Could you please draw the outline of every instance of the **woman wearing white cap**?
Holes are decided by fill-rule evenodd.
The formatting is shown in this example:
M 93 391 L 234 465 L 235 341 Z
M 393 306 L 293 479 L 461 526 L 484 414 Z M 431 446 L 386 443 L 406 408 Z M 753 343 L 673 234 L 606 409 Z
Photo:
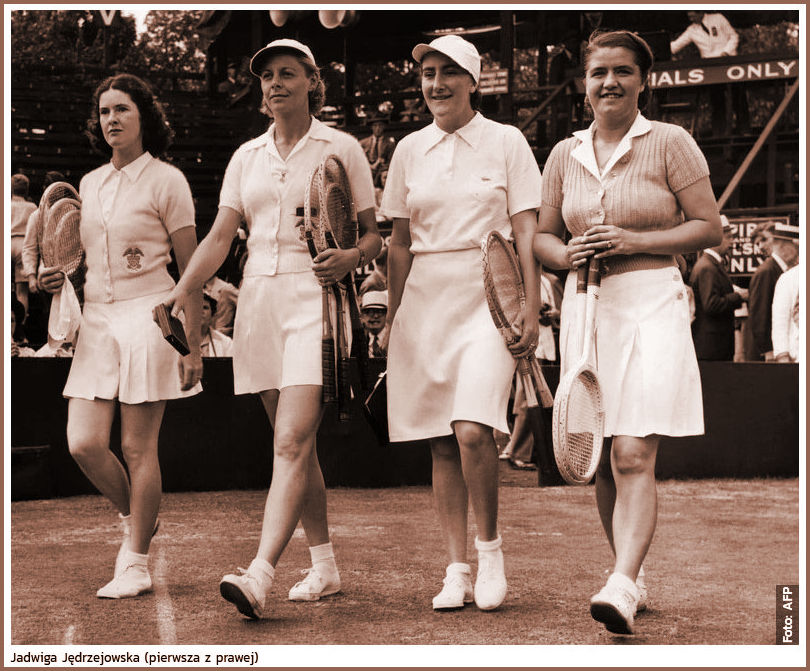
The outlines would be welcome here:
M 540 204 L 540 171 L 525 139 L 516 128 L 489 121 L 474 109 L 479 93 L 480 57 L 474 46 L 459 36 L 445 36 L 413 48 L 413 58 L 421 64 L 422 93 L 435 119 L 431 125 L 402 139 L 393 156 L 381 208 L 394 222 L 389 251 L 389 313 L 390 334 L 388 368 L 389 431 L 392 441 L 430 439 L 433 464 L 433 487 L 437 510 L 447 543 L 450 561 L 442 589 L 432 602 L 436 610 L 459 608 L 474 600 L 484 611 L 498 607 L 506 596 L 506 582 L 497 517 L 498 458 L 492 428 L 507 432 L 506 411 L 516 356 L 525 356 L 537 346 L 539 301 L 531 241 L 536 229 L 536 210 Z M 521 340 L 508 350 L 488 314 L 481 269 L 481 240 L 490 229 L 515 237 L 528 291 Z M 477 527 L 478 570 L 474 590 L 467 558 L 467 501 L 471 501 Z
M 545 165 L 542 209 L 534 249 L 539 261 L 551 268 L 570 269 L 562 303 L 560 348 L 563 373 L 577 362 L 575 299 L 576 269 L 593 257 L 601 262 L 603 275 L 596 319 L 595 346 L 605 405 L 605 435 L 613 437 L 611 450 L 605 450 L 596 481 L 597 508 L 616 562 L 605 586 L 591 600 L 591 615 L 613 633 L 633 633 L 635 612 L 644 608 L 646 589 L 639 573 L 656 527 L 655 460 L 661 436 L 701 435 L 704 429 L 700 377 L 691 333 L 688 298 L 674 255 L 718 245 L 721 238 L 721 222 L 710 181 L 707 163 L 695 141 L 679 126 L 646 120 L 638 108 L 649 95 L 648 75 L 653 64 L 653 54 L 645 41 L 629 31 L 593 33 L 585 51 L 585 90 L 594 114 L 594 124 L 555 145 Z M 563 243 L 566 228 L 573 237 Z
M 324 103 L 324 86 L 310 48 L 292 39 L 279 39 L 254 54 L 249 69 L 261 81 L 262 109 L 274 120 L 267 133 L 242 145 L 234 154 L 224 176 L 218 213 L 212 228 L 193 257 L 185 277 L 167 301 L 176 313 L 182 308 L 190 291 L 199 289 L 223 262 L 243 217 L 249 228 L 248 251 L 233 332 L 234 393 L 258 393 L 274 430 L 273 475 L 264 511 L 264 518 L 258 551 L 246 572 L 226 575 L 220 583 L 221 594 L 244 614 L 255 619 L 263 616 L 278 560 L 300 520 L 305 531 L 313 563 L 306 576 L 289 591 L 289 600 L 313 601 L 340 590 L 340 580 L 328 532 L 325 487 L 315 448 L 315 439 L 322 412 L 321 332 L 322 316 L 321 286 L 333 283 L 380 252 L 381 240 L 376 228 L 374 191 L 367 161 L 358 142 L 345 133 L 330 128 L 313 117 Z M 306 184 L 313 169 L 328 155 L 337 154 L 347 169 L 358 213 L 360 238 L 356 249 L 325 251 L 313 261 L 299 232 L 297 210 L 303 206 Z

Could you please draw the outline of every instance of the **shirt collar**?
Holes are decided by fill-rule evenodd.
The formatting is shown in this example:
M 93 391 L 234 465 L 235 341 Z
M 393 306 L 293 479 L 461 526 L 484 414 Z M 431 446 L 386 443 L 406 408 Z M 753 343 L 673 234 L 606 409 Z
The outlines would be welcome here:
M 602 175 L 607 173 L 618 161 L 631 150 L 633 138 L 648 133 L 652 127 L 651 122 L 638 112 L 633 123 L 617 146 L 601 174 L 596 161 L 593 145 L 593 135 L 596 125 L 595 121 L 586 129 L 572 133 L 580 142 L 571 152 L 572 157 L 578 161 L 601 182 Z
M 716 260 L 718 264 L 722 265 L 723 263 L 722 257 L 714 250 L 712 249 L 705 249 L 704 252 L 705 253 Z
M 130 182 L 136 182 L 146 167 L 153 158 L 150 152 L 146 151 L 136 159 L 135 159 L 119 170 L 116 169 L 112 162 L 109 163 L 111 173 L 122 173 L 127 177 Z
M 314 117 L 311 117 L 311 122 L 306 134 L 301 138 L 285 160 L 287 161 L 305 145 L 309 138 L 320 141 L 329 141 L 328 135 L 329 127 Z M 264 139 L 267 153 L 272 155 L 282 161 L 274 140 L 275 122 L 273 122 L 265 134 Z
M 458 129 L 453 133 L 447 133 L 440 128 L 435 121 L 425 129 L 428 135 L 425 147 L 425 153 L 427 153 L 446 138 L 455 135 L 459 137 L 473 149 L 477 147 L 483 132 L 483 117 L 479 112 L 475 112 L 473 118 L 464 126 Z
M 772 256 L 777 263 L 780 267 L 783 273 L 788 269 L 788 265 L 776 252 L 772 252 Z

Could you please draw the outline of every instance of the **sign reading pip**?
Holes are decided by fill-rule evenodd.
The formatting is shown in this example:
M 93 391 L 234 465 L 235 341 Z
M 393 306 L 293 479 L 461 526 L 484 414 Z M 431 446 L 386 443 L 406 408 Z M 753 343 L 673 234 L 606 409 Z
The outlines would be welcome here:
M 776 216 L 772 217 L 729 217 L 729 222 L 732 226 L 734 238 L 729 254 L 729 274 L 733 276 L 743 276 L 752 275 L 757 268 L 765 259 L 765 255 L 759 244 L 754 244 L 752 240 L 753 233 L 758 224 L 768 222 L 789 223 L 790 218 L 786 216 Z

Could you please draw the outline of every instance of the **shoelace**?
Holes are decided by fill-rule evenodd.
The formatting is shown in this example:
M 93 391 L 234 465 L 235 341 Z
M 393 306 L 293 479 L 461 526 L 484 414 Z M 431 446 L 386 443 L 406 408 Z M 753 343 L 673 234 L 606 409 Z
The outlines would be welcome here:
M 451 573 L 444 578 L 443 583 L 446 587 L 456 586 L 460 587 L 466 591 L 467 586 L 466 582 L 462 576 L 457 574 Z
M 321 586 L 317 583 L 322 580 L 320 574 L 312 567 L 301 569 L 301 574 L 306 576 L 304 579 L 296 583 L 295 587 L 306 585 L 311 585 L 319 590 Z

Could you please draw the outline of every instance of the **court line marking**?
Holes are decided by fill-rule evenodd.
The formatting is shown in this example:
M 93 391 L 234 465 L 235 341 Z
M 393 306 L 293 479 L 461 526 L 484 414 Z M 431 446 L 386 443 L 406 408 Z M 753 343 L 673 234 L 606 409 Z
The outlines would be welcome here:
M 76 627 L 72 624 L 68 626 L 63 639 L 63 645 L 73 645 L 74 638 Z
M 177 641 L 173 603 L 166 585 L 166 579 L 168 572 L 168 564 L 163 547 L 159 546 L 156 554 L 154 590 L 156 602 L 158 633 L 161 645 L 176 645 Z

